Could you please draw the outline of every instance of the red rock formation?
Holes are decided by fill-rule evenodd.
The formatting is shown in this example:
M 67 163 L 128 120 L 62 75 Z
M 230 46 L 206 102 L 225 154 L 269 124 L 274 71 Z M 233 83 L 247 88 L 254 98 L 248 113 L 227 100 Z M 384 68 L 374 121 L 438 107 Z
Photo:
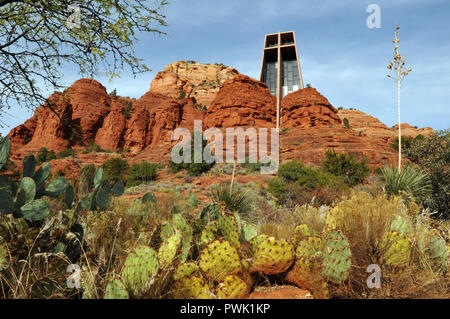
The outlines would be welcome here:
M 331 125 L 340 125 L 341 121 L 337 114 L 338 110 L 333 107 L 325 97 L 324 97 L 313 88 L 306 88 L 292 93 L 283 98 L 281 105 L 282 109 L 282 114 L 281 125 L 286 128 L 299 127 L 311 127 Z
M 402 123 L 401 126 L 401 132 L 402 136 L 411 137 L 415 137 L 418 135 L 422 135 L 427 136 L 433 133 L 434 131 L 431 127 L 421 128 L 413 127 L 410 125 L 406 123 Z M 398 136 L 398 124 L 392 128 L 393 134 L 394 136 Z
M 220 128 L 233 127 L 253 127 L 258 128 L 275 126 L 276 106 L 276 100 L 275 96 L 271 95 L 266 84 L 262 83 L 244 75 L 239 75 L 234 78 L 225 82 L 218 94 L 205 114 L 204 123 L 206 127 L 216 127 Z

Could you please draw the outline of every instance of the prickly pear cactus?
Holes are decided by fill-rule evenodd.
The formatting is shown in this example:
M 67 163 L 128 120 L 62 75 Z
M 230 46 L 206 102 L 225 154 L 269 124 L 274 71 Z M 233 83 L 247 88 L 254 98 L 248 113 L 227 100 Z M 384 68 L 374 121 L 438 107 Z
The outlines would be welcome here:
M 0 137 L 0 169 L 2 169 L 6 163 L 8 159 L 10 154 L 11 144 L 9 137 Z
M 219 228 L 225 240 L 226 240 L 233 244 L 233 246 L 239 249 L 240 245 L 239 234 L 239 229 L 238 224 L 234 216 L 225 214 L 220 216 L 219 217 Z
M 381 246 L 382 256 L 387 265 L 398 267 L 402 267 L 407 266 L 409 261 L 410 251 L 410 240 L 405 236 L 395 231 L 387 231 L 383 236 Z
M 153 249 L 147 246 L 138 246 L 135 250 L 135 252 L 130 253 L 126 259 L 124 267 L 122 271 L 122 278 L 126 287 L 136 296 L 138 296 L 147 290 L 158 270 L 159 266 L 157 254 Z
M 50 176 L 51 170 L 51 165 L 50 163 L 46 163 L 39 168 L 33 176 L 33 180 L 35 181 L 36 185 L 36 197 L 40 197 L 45 194 L 44 193 L 45 185 L 49 176 Z
M 209 245 L 200 253 L 199 268 L 207 279 L 219 282 L 223 280 L 226 276 L 231 275 L 238 274 L 242 268 L 239 255 L 236 249 L 227 241 L 219 240 L 220 241 L 215 241 Z
M 310 259 L 315 259 L 322 258 L 323 256 L 323 242 L 321 238 L 319 237 L 307 237 L 299 242 L 297 247 L 296 250 L 296 258 L 300 258 L 304 257 Z
M 432 269 L 437 272 L 446 274 L 448 267 L 448 260 L 449 252 L 446 244 L 444 240 L 438 236 L 434 235 L 427 244 L 426 249 L 427 254 L 430 260 Z
M 261 234 L 254 237 L 250 240 L 250 244 L 252 245 L 252 250 L 254 254 L 256 252 L 258 247 L 260 243 L 270 238 L 266 235 L 265 234 Z
M 16 206 L 16 210 L 19 211 L 22 206 L 34 200 L 36 195 L 36 185 L 33 179 L 28 177 L 24 177 L 21 181 L 18 189 L 16 201 L 15 206 Z
M 405 236 L 409 234 L 412 228 L 412 224 L 409 219 L 400 215 L 398 215 L 391 223 L 390 229 L 391 231 L 395 231 Z
M 108 284 L 105 291 L 104 299 L 129 299 L 129 294 L 123 282 L 118 279 L 112 279 Z
M 69 185 L 69 183 L 64 177 L 60 177 L 53 180 L 46 189 L 45 191 L 45 195 L 52 197 L 57 197 L 60 195 L 65 193 L 66 189 Z
M 13 197 L 10 191 L 6 189 L 2 188 L 0 188 L 0 213 L 5 215 L 13 213 L 15 210 L 15 205 Z
M 167 239 L 160 247 L 158 251 L 158 256 L 159 262 L 161 267 L 167 267 L 171 265 L 177 255 L 182 239 L 182 237 L 181 233 L 176 233 Z
M 282 273 L 288 269 L 293 263 L 295 258 L 294 253 L 294 247 L 289 243 L 285 240 L 275 240 L 275 238 L 270 238 L 260 243 L 253 258 L 253 262 L 250 271 L 265 274 L 277 274 Z
M 210 288 L 203 278 L 196 276 L 190 276 L 188 277 L 184 277 L 179 280 L 175 281 L 174 286 L 174 290 L 173 288 L 172 294 L 175 299 L 210 299 L 215 298 L 210 289 Z
M 199 266 L 196 264 L 192 262 L 188 262 L 190 263 L 185 263 L 180 265 L 175 272 L 173 276 L 173 279 L 176 280 L 180 280 L 181 278 L 188 277 L 198 272 L 199 270 Z
M 302 288 L 309 290 L 313 293 L 314 297 L 320 299 L 324 299 L 328 298 L 328 291 L 327 284 L 326 280 L 322 277 L 322 262 L 321 258 L 315 259 L 309 259 L 306 257 L 297 257 L 294 265 L 292 269 L 287 273 L 286 280 Z
M 30 156 L 25 156 L 23 159 L 23 177 L 28 177 L 32 178 L 35 172 L 36 164 L 36 160 L 34 156 L 32 155 L 28 155 Z
M 351 266 L 351 253 L 349 243 L 343 234 L 339 231 L 334 231 L 327 234 L 324 241 L 323 254 L 323 263 L 322 261 L 323 269 L 322 274 L 327 280 L 335 283 L 339 283 L 347 280 Z
M 154 194 L 150 192 L 147 193 L 143 196 L 141 200 L 143 204 L 150 203 L 148 202 L 156 203 L 157 201 L 157 200 Z
M 256 227 L 247 223 L 243 222 L 241 223 L 241 227 L 240 238 L 242 242 L 246 241 L 250 242 L 252 239 L 258 235 Z
M 217 221 L 213 221 L 209 223 L 208 223 L 202 231 L 200 237 L 200 246 L 203 246 L 210 243 L 215 240 L 216 236 L 216 232 L 217 233 L 219 229 L 219 225 Z
M 225 278 L 219 285 L 217 289 L 217 293 L 216 294 L 219 299 L 243 299 L 248 296 L 250 291 L 250 287 L 246 283 L 244 280 L 235 275 L 230 275 Z
M 23 218 L 29 221 L 38 221 L 42 220 L 47 216 L 50 214 L 50 208 L 47 202 L 41 199 L 37 200 L 35 200 L 26 204 L 20 208 L 21 214 Z
M 295 228 L 295 232 L 292 239 L 292 242 L 294 246 L 297 246 L 300 241 L 308 237 L 310 237 L 317 236 L 316 232 L 306 224 L 300 224 Z
M 183 216 L 182 214 L 175 214 L 172 218 L 171 223 L 174 229 L 178 230 L 182 235 L 182 243 L 180 259 L 181 262 L 185 262 L 187 259 L 189 255 L 192 245 L 193 236 L 193 232 L 191 227 Z

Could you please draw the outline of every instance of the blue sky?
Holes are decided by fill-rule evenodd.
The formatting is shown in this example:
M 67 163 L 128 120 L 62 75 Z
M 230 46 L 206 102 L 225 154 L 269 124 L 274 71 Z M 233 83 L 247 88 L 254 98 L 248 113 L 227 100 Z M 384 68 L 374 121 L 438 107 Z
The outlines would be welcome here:
M 396 84 L 387 77 L 387 66 L 393 55 L 393 31 L 396 20 L 400 26 L 400 51 L 413 70 L 404 81 L 402 91 L 402 121 L 421 127 L 430 126 L 436 129 L 449 128 L 450 110 L 450 28 L 449 24 L 450 0 L 386 0 L 381 1 L 339 0 L 304 1 L 300 0 L 229 0 L 225 1 L 207 0 L 170 0 L 165 12 L 169 26 L 165 30 L 169 36 L 142 35 L 136 47 L 137 53 L 153 71 L 133 78 L 129 70 L 122 71 L 120 78 L 111 83 L 103 76 L 96 77 L 110 91 L 116 87 L 119 95 L 138 98 L 148 91 L 152 79 L 165 65 L 180 60 L 193 60 L 205 63 L 224 63 L 251 77 L 259 78 L 263 40 L 266 33 L 294 30 L 296 34 L 304 81 L 316 88 L 336 107 L 353 107 L 373 115 L 389 126 L 397 123 Z M 0 133 L 5 134 L 31 116 L 27 110 L 18 107 L 9 111 L 10 115 L 5 120 L 11 125 L 0 129 Z M 370 29 L 366 27 L 367 6 L 373 3 L 381 6 L 381 29 Z M 65 81 L 68 86 L 79 78 L 73 66 L 67 66 Z

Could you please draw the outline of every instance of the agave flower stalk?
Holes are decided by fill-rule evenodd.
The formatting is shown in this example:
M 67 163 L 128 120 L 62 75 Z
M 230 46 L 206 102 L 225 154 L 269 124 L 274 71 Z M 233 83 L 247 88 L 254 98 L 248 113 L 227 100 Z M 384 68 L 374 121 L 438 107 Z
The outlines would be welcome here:
M 387 67 L 390 71 L 390 74 L 386 75 L 390 78 L 394 79 L 397 83 L 397 90 L 398 112 L 398 116 L 399 144 L 398 149 L 399 153 L 398 166 L 398 170 L 400 173 L 401 169 L 402 145 L 401 142 L 401 129 L 400 96 L 401 84 L 403 80 L 412 70 L 412 69 L 405 66 L 406 61 L 399 52 L 399 44 L 400 40 L 398 37 L 398 31 L 400 27 L 396 25 L 395 30 L 393 44 L 394 42 L 394 57 Z

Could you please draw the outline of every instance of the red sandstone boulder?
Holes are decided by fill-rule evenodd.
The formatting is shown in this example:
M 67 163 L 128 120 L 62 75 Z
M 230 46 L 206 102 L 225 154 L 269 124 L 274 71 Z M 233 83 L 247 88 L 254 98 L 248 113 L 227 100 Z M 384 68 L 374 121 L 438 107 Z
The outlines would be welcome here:
M 244 75 L 239 75 L 234 78 L 224 83 L 205 115 L 204 123 L 206 127 L 216 127 L 220 128 L 233 127 L 253 127 L 257 128 L 268 127 L 275 127 L 276 113 L 276 98 L 269 91 L 267 85 Z
M 281 126 L 286 128 L 297 127 L 310 127 L 334 125 L 341 125 L 341 120 L 337 114 L 338 110 L 333 107 L 325 97 L 324 97 L 313 88 L 306 88 L 286 95 L 281 102 L 282 112 Z

